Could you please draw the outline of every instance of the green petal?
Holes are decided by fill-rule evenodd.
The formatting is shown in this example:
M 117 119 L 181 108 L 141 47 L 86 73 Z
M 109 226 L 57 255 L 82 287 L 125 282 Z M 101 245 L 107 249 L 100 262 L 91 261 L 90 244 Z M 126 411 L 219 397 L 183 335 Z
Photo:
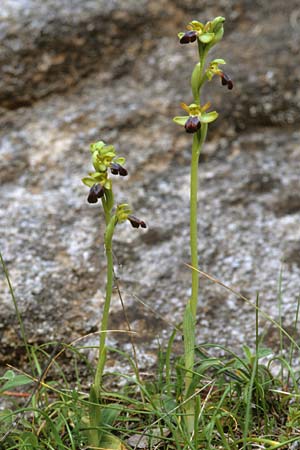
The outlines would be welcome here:
M 84 184 L 89 187 L 91 187 L 95 184 L 95 180 L 91 178 L 87 177 L 84 177 L 82 180 L 83 184 Z
M 173 121 L 178 124 L 182 126 L 184 126 L 189 117 L 190 116 L 177 116 L 173 118 Z
M 219 114 L 215 111 L 214 111 L 207 113 L 203 113 L 199 118 L 200 122 L 204 123 L 208 123 L 212 122 L 217 119 L 218 115 Z
M 185 33 L 183 32 L 179 32 L 178 34 L 178 38 L 181 39 L 183 37 Z
M 202 43 L 207 44 L 211 42 L 214 38 L 215 37 L 214 33 L 205 33 L 201 35 L 200 34 L 199 39 Z

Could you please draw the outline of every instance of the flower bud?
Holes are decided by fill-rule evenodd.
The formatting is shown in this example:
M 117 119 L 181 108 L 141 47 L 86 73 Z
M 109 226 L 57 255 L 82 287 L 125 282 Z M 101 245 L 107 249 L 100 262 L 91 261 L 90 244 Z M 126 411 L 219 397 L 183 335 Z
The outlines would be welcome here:
M 199 91 L 201 83 L 201 68 L 200 63 L 197 63 L 194 68 L 191 79 L 191 85 L 194 98 L 197 98 L 199 95 Z

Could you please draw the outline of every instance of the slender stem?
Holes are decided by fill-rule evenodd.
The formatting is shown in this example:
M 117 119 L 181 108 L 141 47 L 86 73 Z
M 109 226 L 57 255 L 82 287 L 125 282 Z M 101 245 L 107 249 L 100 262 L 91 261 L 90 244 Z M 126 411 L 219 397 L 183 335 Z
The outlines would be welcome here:
M 201 130 L 194 134 L 193 138 L 190 177 L 190 240 L 191 264 L 195 270 L 192 270 L 192 286 L 191 297 L 185 312 L 183 328 L 184 339 L 185 371 L 185 394 L 187 398 L 190 394 L 189 390 L 192 382 L 195 359 L 195 330 L 199 288 L 198 261 L 198 174 L 199 156 L 204 142 L 206 138 L 208 125 L 205 123 L 201 123 Z M 204 81 L 203 74 L 205 66 L 206 52 L 198 42 L 200 68 L 199 75 L 199 89 L 192 89 L 194 94 L 194 102 L 200 105 L 200 98 L 201 88 Z M 186 402 L 185 413 L 187 430 L 190 436 L 193 436 L 195 429 L 195 400 L 192 399 Z
M 197 210 L 197 203 L 198 181 L 198 159 L 199 137 L 198 133 L 194 135 L 193 139 L 192 152 L 191 168 L 190 177 L 190 239 L 191 261 L 191 265 L 196 269 L 198 269 L 198 255 Z M 198 272 L 196 270 L 192 270 L 192 291 L 190 303 L 191 303 L 191 311 L 194 318 L 196 315 L 196 311 L 198 298 L 199 280 Z
M 198 166 L 200 153 L 207 134 L 207 124 L 202 124 L 201 131 L 194 135 L 192 150 L 191 172 L 190 187 L 190 238 L 191 260 L 191 265 L 198 270 L 198 213 L 197 215 L 198 207 L 197 203 L 198 189 Z M 191 307 L 191 311 L 194 319 L 196 318 L 197 305 L 198 301 L 199 281 L 199 276 L 197 270 L 192 270 L 192 291 L 190 303 Z
M 191 168 L 190 191 L 190 238 L 191 260 L 191 265 L 197 270 L 192 270 L 192 288 L 191 297 L 186 310 L 184 321 L 185 362 L 185 390 L 186 396 L 189 396 L 189 389 L 192 382 L 195 357 L 195 330 L 197 306 L 198 302 L 199 284 L 199 275 L 197 271 L 198 267 L 198 229 L 197 218 L 198 168 L 199 158 L 202 146 L 206 138 L 207 132 L 207 124 L 202 124 L 201 131 L 194 135 L 193 139 Z M 195 401 L 193 399 L 187 402 L 185 410 L 186 414 L 186 423 L 189 434 L 192 435 L 195 424 Z
M 117 221 L 115 216 L 112 216 L 107 226 L 105 234 L 105 247 L 107 262 L 107 271 L 106 294 L 103 312 L 102 319 L 100 327 L 99 348 L 98 362 L 97 365 L 94 383 L 96 394 L 99 401 L 100 398 L 101 390 L 102 378 L 106 357 L 106 337 L 108 326 L 109 313 L 111 301 L 113 286 L 113 263 L 112 242 L 113 234 Z

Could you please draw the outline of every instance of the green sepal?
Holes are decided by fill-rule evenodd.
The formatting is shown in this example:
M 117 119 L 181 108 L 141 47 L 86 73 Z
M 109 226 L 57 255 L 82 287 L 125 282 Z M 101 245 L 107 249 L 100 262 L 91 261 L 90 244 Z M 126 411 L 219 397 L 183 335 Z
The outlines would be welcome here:
M 98 164 L 97 168 L 99 172 L 105 172 L 107 170 L 107 166 L 104 164 Z
M 215 44 L 221 40 L 223 36 L 224 32 L 224 29 L 223 24 L 217 32 L 215 32 L 215 37 L 213 41 L 214 45 Z
M 97 151 L 94 151 L 92 155 L 92 163 L 96 171 L 100 170 L 99 169 L 99 165 L 101 165 L 101 161 L 99 159 L 99 155 Z
M 208 43 L 212 42 L 215 37 L 215 34 L 213 33 L 205 33 L 201 35 L 200 34 L 199 39 L 200 41 L 205 44 L 210 44 Z
M 114 159 L 114 162 L 120 164 L 120 165 L 124 165 L 126 161 L 127 160 L 123 157 L 118 157 Z
M 91 153 L 95 153 L 94 152 L 102 149 L 105 145 L 106 144 L 102 141 L 97 141 L 99 142 L 93 143 L 90 145 L 90 149 Z
M 179 32 L 178 34 L 178 38 L 181 39 L 183 37 L 185 33 L 183 32 Z
M 200 122 L 204 123 L 208 123 L 212 122 L 216 120 L 218 116 L 218 113 L 215 111 L 211 111 L 213 112 L 206 113 L 202 113 L 200 117 L 199 118 Z
M 173 121 L 179 125 L 184 126 L 186 122 L 189 118 L 189 116 L 177 116 L 173 118 Z
M 220 64 L 222 65 L 226 64 L 226 61 L 224 59 L 215 59 L 211 61 L 210 64 L 210 65 L 214 64 L 218 64 L 216 65 Z
M 81 181 L 84 182 L 82 183 L 89 187 L 91 187 L 95 184 L 95 180 L 89 177 L 84 177 L 84 179 L 83 177 Z
M 221 16 L 219 16 L 214 19 L 213 18 L 212 25 L 212 29 L 214 33 L 217 33 L 222 26 L 223 28 L 223 23 L 225 22 L 225 18 Z
M 101 156 L 104 156 L 106 158 L 114 158 L 116 156 L 115 152 L 111 151 L 107 151 L 102 153 L 101 151 Z
M 105 175 L 103 173 L 95 172 L 89 174 L 91 178 L 95 181 L 100 182 L 105 180 Z
M 100 154 L 102 155 L 106 155 L 106 157 L 109 153 L 113 155 L 114 157 L 115 155 L 115 151 L 114 146 L 110 145 L 108 145 L 100 149 Z

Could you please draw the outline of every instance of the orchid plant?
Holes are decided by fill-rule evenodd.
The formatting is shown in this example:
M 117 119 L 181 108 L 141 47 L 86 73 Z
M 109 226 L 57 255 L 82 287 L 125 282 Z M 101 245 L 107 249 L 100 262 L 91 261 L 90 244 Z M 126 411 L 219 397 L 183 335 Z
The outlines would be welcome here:
M 94 169 L 88 176 L 83 178 L 82 182 L 90 188 L 87 199 L 88 203 L 95 204 L 101 199 L 106 225 L 104 236 L 104 241 L 107 264 L 106 293 L 102 317 L 99 332 L 99 337 L 98 358 L 94 382 L 91 387 L 90 392 L 90 444 L 97 446 L 103 443 L 101 433 L 98 426 L 101 422 L 101 408 L 99 412 L 99 406 L 101 403 L 102 381 L 106 358 L 106 339 L 111 301 L 113 289 L 114 276 L 112 243 L 115 230 L 117 225 L 128 220 L 133 228 L 147 228 L 146 223 L 133 215 L 131 209 L 128 204 L 121 204 L 115 205 L 113 190 L 113 184 L 110 174 L 114 175 L 127 176 L 128 173 L 124 166 L 125 162 L 125 158 L 117 156 L 115 149 L 113 145 L 107 145 L 102 141 L 94 143 L 90 145 L 90 149 L 92 156 L 92 162 Z
M 209 111 L 212 103 L 201 104 L 201 95 L 202 89 L 206 82 L 210 82 L 215 76 L 219 76 L 222 84 L 230 90 L 234 87 L 230 77 L 219 66 L 227 63 L 222 59 L 214 59 L 207 64 L 207 56 L 210 50 L 222 39 L 224 31 L 223 26 L 225 19 L 219 16 L 205 24 L 194 20 L 187 25 L 187 31 L 178 33 L 179 41 L 182 45 L 197 42 L 199 61 L 192 72 L 191 83 L 193 102 L 189 105 L 181 102 L 181 106 L 188 115 L 174 117 L 174 122 L 184 127 L 186 132 L 193 135 L 190 180 L 190 244 L 192 272 L 192 288 L 191 297 L 186 306 L 183 323 L 185 371 L 185 420 L 188 433 L 192 435 L 195 423 L 196 400 L 190 390 L 194 374 L 195 354 L 195 327 L 199 290 L 198 259 L 198 231 L 197 220 L 198 168 L 200 152 L 207 136 L 208 124 L 216 120 L 219 114 L 215 111 Z

